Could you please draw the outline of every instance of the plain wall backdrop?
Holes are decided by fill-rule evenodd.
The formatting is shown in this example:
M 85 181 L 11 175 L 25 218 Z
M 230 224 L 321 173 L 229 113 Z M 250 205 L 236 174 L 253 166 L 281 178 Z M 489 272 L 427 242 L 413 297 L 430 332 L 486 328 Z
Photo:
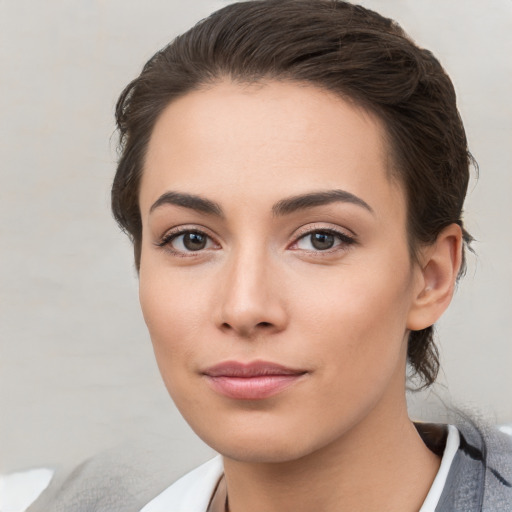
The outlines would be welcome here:
M 124 440 L 160 436 L 176 446 L 176 465 L 189 468 L 212 453 L 193 434 L 173 406 L 160 380 L 139 307 L 131 247 L 114 223 L 109 212 L 109 188 L 116 164 L 113 108 L 119 92 L 139 72 L 145 60 L 176 35 L 226 2 L 210 0 L 130 0 L 0 0 L 0 390 L 0 472 L 72 463 Z M 435 392 L 453 402 L 478 409 L 497 423 L 512 422 L 512 221 L 512 1 L 492 0 L 484 4 L 477 0 L 369 0 L 360 2 L 398 20 L 417 42 L 434 51 L 453 78 L 472 151 L 480 166 L 480 179 L 471 181 L 465 219 L 469 231 L 475 236 L 477 257 L 469 256 L 469 271 L 439 329 L 443 371 Z M 414 415 L 429 415 L 428 408 L 414 398 Z M 431 400 L 432 392 L 421 397 Z

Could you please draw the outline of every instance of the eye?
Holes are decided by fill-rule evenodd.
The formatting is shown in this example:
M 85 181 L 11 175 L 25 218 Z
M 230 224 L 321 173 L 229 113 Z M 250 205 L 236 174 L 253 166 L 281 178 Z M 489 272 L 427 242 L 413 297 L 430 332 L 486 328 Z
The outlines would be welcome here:
M 299 238 L 295 243 L 293 248 L 296 249 L 308 251 L 327 251 L 331 249 L 334 249 L 339 246 L 346 246 L 355 243 L 355 239 L 345 234 L 332 230 L 314 230 L 307 233 Z
M 174 247 L 179 250 L 197 251 L 206 248 L 208 242 L 208 238 L 205 234 L 197 232 L 189 232 L 179 235 L 172 239 L 171 244 Z
M 207 249 L 215 248 L 217 246 L 209 235 L 199 230 L 180 230 L 182 231 L 173 232 L 166 234 L 161 241 L 157 243 L 158 246 L 165 248 L 172 253 L 179 254 L 184 254 L 194 252 L 198 252 Z

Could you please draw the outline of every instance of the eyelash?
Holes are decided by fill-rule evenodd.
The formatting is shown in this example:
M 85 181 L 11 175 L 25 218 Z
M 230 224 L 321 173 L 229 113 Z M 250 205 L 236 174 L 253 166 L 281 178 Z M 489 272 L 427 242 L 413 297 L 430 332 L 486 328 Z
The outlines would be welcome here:
M 303 249 L 307 252 L 316 256 L 328 255 L 341 250 L 341 251 L 346 250 L 352 245 L 358 243 L 355 237 L 333 228 L 317 227 L 310 227 L 298 235 L 290 247 L 297 245 L 302 240 L 315 234 L 331 235 L 337 239 L 339 243 L 331 247 L 324 250 L 317 249 L 309 250 Z
M 328 254 L 341 250 L 346 250 L 352 245 L 357 243 L 356 238 L 347 234 L 332 228 L 325 228 L 320 227 L 316 228 L 309 228 L 297 236 L 292 244 L 287 248 L 292 248 L 302 240 L 308 237 L 319 233 L 333 236 L 338 239 L 339 243 L 330 248 L 323 250 L 318 249 L 314 250 L 303 250 L 306 252 L 317 255 Z M 196 251 L 183 251 L 177 250 L 172 247 L 172 242 L 181 236 L 188 234 L 195 234 L 203 236 L 218 245 L 213 238 L 204 231 L 196 228 L 182 228 L 166 233 L 155 245 L 160 248 L 164 249 L 169 252 L 174 256 L 183 257 L 193 257 L 204 251 L 204 249 L 200 249 Z M 300 249 L 291 249 L 295 251 Z

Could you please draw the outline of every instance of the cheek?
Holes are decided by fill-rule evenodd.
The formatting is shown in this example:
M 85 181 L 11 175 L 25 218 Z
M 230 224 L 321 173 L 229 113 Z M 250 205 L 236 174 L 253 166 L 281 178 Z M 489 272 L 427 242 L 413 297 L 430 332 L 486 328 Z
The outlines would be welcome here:
M 180 372 L 187 368 L 191 356 L 198 351 L 198 343 L 202 337 L 200 332 L 205 324 L 205 320 L 208 316 L 208 308 L 206 300 L 208 295 L 203 288 L 198 288 L 199 284 L 181 276 L 165 271 L 154 272 L 151 268 L 145 268 L 141 266 L 139 296 L 141 306 L 144 318 L 150 334 L 157 362 L 165 382 L 169 386 L 171 377 L 179 377 Z
M 211 338 L 207 332 L 207 321 L 210 316 L 210 293 L 206 292 L 208 285 L 205 279 L 198 280 L 184 274 L 161 269 L 151 269 L 148 264 L 145 268 L 141 266 L 139 296 L 143 315 L 149 331 L 157 364 L 167 391 L 185 419 L 193 429 L 201 431 L 209 425 L 211 429 L 216 416 L 214 411 L 208 410 L 209 404 L 204 402 L 204 391 L 201 380 L 197 378 L 198 362 L 211 342 Z
M 299 322 L 298 331 L 307 332 L 312 353 L 316 354 L 322 359 L 322 366 L 332 373 L 338 372 L 357 381 L 371 380 L 372 374 L 377 380 L 380 374 L 388 374 L 394 370 L 403 348 L 409 302 L 410 277 L 405 266 L 401 276 L 399 272 L 387 272 L 381 267 L 379 272 L 369 271 L 357 272 L 348 266 L 324 279 L 312 281 L 295 295 L 301 298 L 295 305 L 300 313 L 295 315 Z M 337 381 L 345 380 L 338 376 Z
M 377 279 L 376 275 L 370 280 L 359 278 L 348 278 L 348 272 L 346 277 L 327 284 L 303 302 L 296 331 L 306 335 L 306 348 L 316 366 L 314 399 L 316 411 L 313 416 L 322 419 L 322 430 L 326 436 L 319 439 L 322 442 L 340 435 L 362 420 L 391 389 L 402 392 L 400 387 L 405 379 L 405 322 L 407 302 L 404 298 L 404 282 L 390 284 L 387 279 Z

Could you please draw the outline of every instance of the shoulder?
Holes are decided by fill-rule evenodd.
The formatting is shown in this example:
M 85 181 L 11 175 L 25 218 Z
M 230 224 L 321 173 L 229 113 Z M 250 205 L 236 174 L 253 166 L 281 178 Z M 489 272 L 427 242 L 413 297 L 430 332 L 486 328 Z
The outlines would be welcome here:
M 162 446 L 157 450 L 146 446 L 122 445 L 124 446 L 103 453 L 85 461 L 71 471 L 58 471 L 49 486 L 33 504 L 28 508 L 26 512 L 87 512 L 107 510 L 111 512 L 138 512 L 184 473 L 176 466 L 176 456 L 168 446 Z
M 455 423 L 460 433 L 460 445 L 451 467 L 443 494 L 439 503 L 438 512 L 463 510 L 467 512 L 486 510 L 494 512 L 512 512 L 512 438 L 505 433 L 480 421 L 461 414 L 456 419 Z

